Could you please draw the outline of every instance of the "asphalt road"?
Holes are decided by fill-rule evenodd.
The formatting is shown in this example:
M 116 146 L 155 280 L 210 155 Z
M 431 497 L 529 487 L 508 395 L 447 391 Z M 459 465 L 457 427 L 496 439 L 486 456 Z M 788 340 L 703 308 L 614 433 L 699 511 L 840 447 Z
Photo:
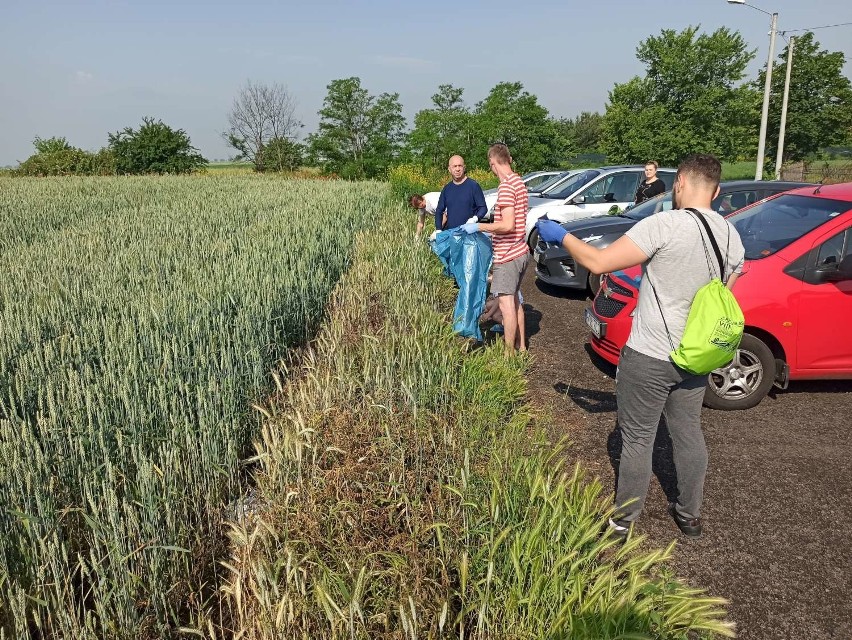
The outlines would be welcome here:
M 792 382 L 788 391 L 774 391 L 756 408 L 735 413 L 703 409 L 702 422 L 710 456 L 703 516 L 705 533 L 697 540 L 682 536 L 666 512 L 666 491 L 676 486 L 667 433 L 660 431 L 655 448 L 655 475 L 637 531 L 649 535 L 648 545 L 664 546 L 674 539 L 679 542 L 673 567 L 688 583 L 730 600 L 729 610 L 741 639 L 852 639 L 852 436 L 852 381 Z M 573 443 L 569 454 L 601 478 L 608 492 L 614 489 L 613 461 L 621 447 L 616 426 L 614 368 L 595 356 L 589 347 L 582 311 L 591 303 L 582 293 L 568 293 L 538 283 L 531 267 L 523 283 L 530 349 L 535 358 L 529 374 L 530 403 L 553 414 L 555 435 L 567 435 Z

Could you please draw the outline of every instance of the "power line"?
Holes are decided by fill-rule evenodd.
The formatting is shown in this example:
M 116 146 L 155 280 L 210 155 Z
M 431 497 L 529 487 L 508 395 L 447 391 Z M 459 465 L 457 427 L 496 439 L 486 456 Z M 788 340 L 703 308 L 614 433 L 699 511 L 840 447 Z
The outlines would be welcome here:
M 780 31 L 777 33 L 783 34 L 804 31 L 811 31 L 819 29 L 830 28 L 835 27 L 852 25 L 852 22 L 847 22 L 845 23 L 841 23 L 814 27 L 801 29 L 796 29 Z

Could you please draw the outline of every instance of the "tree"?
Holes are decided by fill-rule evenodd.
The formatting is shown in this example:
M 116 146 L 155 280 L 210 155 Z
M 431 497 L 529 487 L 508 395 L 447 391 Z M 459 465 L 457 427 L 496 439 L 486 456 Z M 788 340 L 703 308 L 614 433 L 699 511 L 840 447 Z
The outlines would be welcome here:
M 432 96 L 433 108 L 421 110 L 414 116 L 414 127 L 408 137 L 409 149 L 422 164 L 429 166 L 443 166 L 451 155 L 458 154 L 467 157 L 472 147 L 471 126 L 471 111 L 465 106 L 462 98 L 464 90 L 449 84 L 443 84 L 438 87 L 438 92 Z
M 360 77 L 333 80 L 327 87 L 328 92 L 319 114 L 321 118 L 317 132 L 307 137 L 311 156 L 327 171 L 336 173 L 347 178 L 370 178 L 383 175 L 399 156 L 405 123 L 398 93 L 384 93 L 374 96 L 361 86 Z
M 502 142 L 509 147 L 517 170 L 521 172 L 552 167 L 564 160 L 564 142 L 547 110 L 538 103 L 537 97 L 523 90 L 521 82 L 503 82 L 496 85 L 485 99 L 477 103 L 473 115 L 472 127 L 476 144 L 473 149 L 468 163 L 473 166 L 488 167 L 487 148 L 489 143 Z
M 297 169 L 302 165 L 303 159 L 303 148 L 301 144 L 287 138 L 274 138 L 265 145 L 262 150 L 262 165 L 256 170 L 265 171 L 293 171 Z
M 825 147 L 843 145 L 848 140 L 852 122 L 852 89 L 849 79 L 842 74 L 845 60 L 843 52 L 830 52 L 820 49 L 811 32 L 796 38 L 793 48 L 793 59 L 785 135 L 784 160 L 800 160 L 819 151 Z M 773 150 L 777 149 L 783 91 L 789 45 L 780 54 L 773 68 L 772 85 L 772 96 L 767 124 L 767 154 L 774 156 Z M 765 71 L 761 71 L 754 88 L 763 88 L 765 81 Z
M 181 129 L 175 130 L 160 121 L 145 117 L 137 132 L 129 127 L 119 132 L 109 135 L 109 147 L 115 157 L 116 169 L 119 173 L 134 174 L 161 173 L 189 173 L 204 166 L 206 161 L 191 144 L 189 136 Z
M 602 147 L 611 162 L 643 162 L 653 159 L 671 166 L 688 154 L 698 152 L 713 153 L 723 160 L 753 156 L 757 143 L 760 94 L 747 84 L 737 85 L 743 78 L 746 67 L 754 56 L 754 51 L 749 51 L 739 33 L 720 28 L 711 34 L 696 35 L 699 27 L 690 27 L 680 32 L 666 30 L 641 42 L 637 49 L 637 58 L 646 65 L 646 75 L 615 86 L 610 92 L 602 129 Z
M 576 148 L 578 153 L 594 153 L 600 150 L 603 116 L 596 112 L 592 112 L 584 111 L 574 119 L 570 121 L 572 132 L 573 144 Z
M 264 163 L 264 152 L 273 140 L 288 140 L 294 143 L 298 130 L 304 125 L 295 117 L 296 101 L 284 86 L 279 84 L 268 85 L 256 84 L 248 81 L 235 99 L 228 116 L 229 128 L 223 135 L 227 143 L 238 152 L 236 159 L 245 159 L 251 162 L 258 172 L 277 163 Z
M 65 137 L 52 137 L 44 139 L 37 136 L 36 137 L 33 142 L 37 154 L 44 154 L 55 153 L 75 149 L 67 141 Z

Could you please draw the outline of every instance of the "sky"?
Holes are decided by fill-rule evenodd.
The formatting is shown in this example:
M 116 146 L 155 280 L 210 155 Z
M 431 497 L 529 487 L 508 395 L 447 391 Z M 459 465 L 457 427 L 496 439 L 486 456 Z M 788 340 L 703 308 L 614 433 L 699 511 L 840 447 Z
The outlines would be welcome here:
M 14 165 L 32 155 L 34 137 L 64 136 L 72 145 L 94 151 L 106 145 L 108 133 L 139 126 L 146 115 L 186 131 L 197 149 L 210 161 L 234 155 L 222 138 L 232 101 L 246 82 L 284 85 L 297 102 L 296 115 L 304 123 L 303 136 L 315 129 L 330 81 L 357 75 L 369 93 L 397 92 L 409 123 L 417 111 L 428 107 L 440 84 L 449 83 L 465 89 L 464 100 L 471 107 L 500 81 L 519 81 L 556 117 L 573 117 L 584 111 L 604 111 L 611 87 L 645 71 L 634 55 L 640 41 L 663 30 L 698 26 L 707 33 L 723 26 L 738 30 L 757 55 L 747 71 L 750 79 L 767 63 L 770 15 L 722 0 L 689 0 L 672 4 L 616 0 L 582 3 L 570 0 L 465 2 L 389 0 L 298 0 L 223 2 L 216 0 L 0 0 L 0 166 Z M 778 30 L 788 31 L 852 21 L 852 3 L 847 0 L 749 0 L 752 7 L 779 14 Z M 814 31 L 822 48 L 846 54 L 845 75 L 852 78 L 852 25 Z M 780 35 L 776 42 L 776 55 L 786 46 Z

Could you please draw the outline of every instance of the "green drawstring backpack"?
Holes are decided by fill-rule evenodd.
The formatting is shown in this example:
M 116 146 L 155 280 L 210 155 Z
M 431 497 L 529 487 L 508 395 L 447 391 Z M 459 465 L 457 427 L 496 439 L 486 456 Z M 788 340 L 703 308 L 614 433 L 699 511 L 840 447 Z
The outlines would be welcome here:
M 715 276 L 704 235 L 699 227 L 711 280 L 697 291 L 692 302 L 680 344 L 675 348 L 669 332 L 669 340 L 672 345 L 671 359 L 679 367 L 695 375 L 705 375 L 731 362 L 742 338 L 744 326 L 744 317 L 738 302 L 723 281 L 725 277 L 725 264 L 715 238 L 702 214 L 691 207 L 688 211 L 702 224 L 708 236 L 719 265 L 719 277 Z M 651 283 L 667 333 L 668 329 L 656 291 Z M 728 233 L 728 248 L 730 241 L 730 227 Z

